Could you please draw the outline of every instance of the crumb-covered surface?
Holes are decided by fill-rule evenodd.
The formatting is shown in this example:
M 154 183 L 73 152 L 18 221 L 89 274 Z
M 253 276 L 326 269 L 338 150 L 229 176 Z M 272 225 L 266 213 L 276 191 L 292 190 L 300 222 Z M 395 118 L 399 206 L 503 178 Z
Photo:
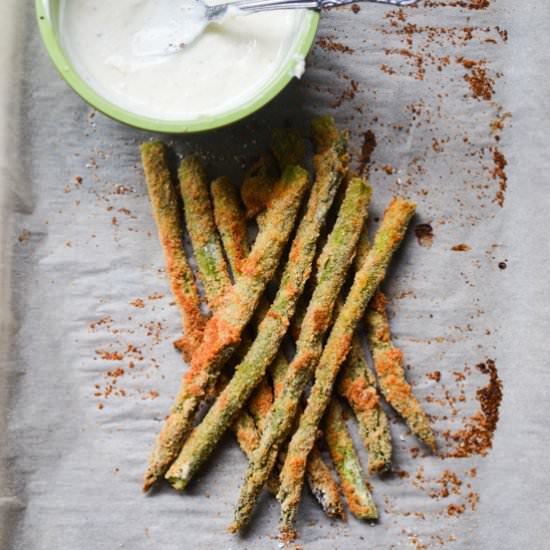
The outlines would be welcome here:
M 307 549 L 542 548 L 550 536 L 547 520 L 548 388 L 550 305 L 547 295 L 548 223 L 547 210 L 549 125 L 542 67 L 550 62 L 550 6 L 529 0 L 519 8 L 513 0 L 430 0 L 405 10 L 363 4 L 325 14 L 306 74 L 259 114 L 233 126 L 204 135 L 166 139 L 179 155 L 196 151 L 204 157 L 209 175 L 242 178 L 244 166 L 266 149 L 272 127 L 290 122 L 306 131 L 312 117 L 333 114 L 340 128 L 350 128 L 354 167 L 369 167 L 374 192 L 370 218 L 373 230 L 391 196 L 400 193 L 418 204 L 414 227 L 397 257 L 386 290 L 394 343 L 403 351 L 406 374 L 437 432 L 439 456 L 431 456 L 393 415 L 394 473 L 367 479 L 380 512 L 379 524 L 328 522 L 309 494 L 305 493 L 296 526 L 301 537 L 289 546 Z M 0 82 L 0 273 L 1 283 L 0 372 L 0 545 L 17 550 L 89 548 L 93 549 L 277 549 L 278 505 L 263 497 L 250 529 L 241 539 L 225 532 L 247 465 L 230 436 L 183 496 L 162 487 L 143 497 L 140 482 L 147 458 L 186 367 L 171 345 L 180 335 L 179 313 L 169 289 L 139 157 L 139 143 L 155 135 L 119 125 L 89 108 L 58 78 L 39 41 L 31 3 L 8 1 L 1 7 L 14 23 L 0 41 L 17 40 L 18 48 Z M 364 466 L 368 461 L 353 422 L 349 421 Z

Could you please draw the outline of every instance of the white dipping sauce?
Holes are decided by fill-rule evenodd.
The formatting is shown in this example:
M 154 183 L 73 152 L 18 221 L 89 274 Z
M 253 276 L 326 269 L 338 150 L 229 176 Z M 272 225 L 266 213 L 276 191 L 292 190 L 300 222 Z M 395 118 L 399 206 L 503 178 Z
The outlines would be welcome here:
M 288 61 L 304 18 L 304 12 L 290 11 L 269 12 L 237 17 L 229 17 L 218 23 L 211 23 L 197 39 L 177 53 L 163 56 L 150 54 L 148 40 L 170 32 L 182 28 L 177 16 L 185 13 L 187 0 L 61 0 L 60 15 L 60 28 L 63 45 L 76 70 L 92 88 L 106 99 L 122 108 L 140 115 L 163 120 L 190 120 L 227 112 L 253 99 L 268 85 L 279 68 Z M 299 77 L 303 59 L 296 58 L 291 73 Z

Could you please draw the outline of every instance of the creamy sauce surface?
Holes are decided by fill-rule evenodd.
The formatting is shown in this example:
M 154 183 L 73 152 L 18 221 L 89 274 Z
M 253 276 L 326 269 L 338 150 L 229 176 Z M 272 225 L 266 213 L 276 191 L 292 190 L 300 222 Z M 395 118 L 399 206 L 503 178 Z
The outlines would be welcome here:
M 301 76 L 303 59 L 292 57 L 292 50 L 304 19 L 304 13 L 295 11 L 269 12 L 245 16 L 229 16 L 220 22 L 211 23 L 198 38 L 171 55 L 159 55 L 159 44 L 173 47 L 175 41 L 194 33 L 198 25 L 202 25 L 201 14 L 192 0 L 61 0 L 60 27 L 63 45 L 75 68 L 89 85 L 109 101 L 136 114 L 162 120 L 193 120 L 226 112 L 243 105 L 257 96 L 269 83 L 279 68 L 291 58 L 296 66 L 292 74 Z

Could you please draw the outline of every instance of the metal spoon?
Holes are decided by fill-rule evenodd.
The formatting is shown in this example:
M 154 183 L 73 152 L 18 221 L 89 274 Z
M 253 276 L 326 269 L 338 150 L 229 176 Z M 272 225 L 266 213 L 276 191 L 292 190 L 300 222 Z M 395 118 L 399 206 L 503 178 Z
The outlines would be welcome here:
M 415 4 L 418 0 L 239 0 L 222 4 L 210 6 L 206 5 L 203 0 L 188 0 L 175 7 L 173 3 L 171 8 L 172 19 L 169 25 L 143 30 L 134 37 L 134 52 L 140 55 L 153 56 L 164 56 L 180 52 L 198 38 L 210 23 L 222 21 L 226 17 L 245 15 L 266 11 L 294 9 L 311 9 L 320 10 L 347 5 L 357 2 L 366 2 L 392 5 L 401 7 Z
M 385 4 L 397 6 L 405 6 L 415 4 L 418 0 L 237 0 L 239 1 L 211 6 L 206 6 L 206 17 L 209 22 L 216 21 L 225 16 L 229 10 L 236 8 L 241 14 L 284 9 L 312 9 L 319 10 L 352 4 L 357 2 L 364 2 Z M 199 3 L 203 0 L 195 0 Z

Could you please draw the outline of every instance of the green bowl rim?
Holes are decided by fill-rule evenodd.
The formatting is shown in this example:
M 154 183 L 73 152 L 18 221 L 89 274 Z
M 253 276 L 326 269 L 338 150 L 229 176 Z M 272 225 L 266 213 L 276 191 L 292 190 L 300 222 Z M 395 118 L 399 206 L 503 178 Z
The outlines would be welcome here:
M 112 118 L 133 127 L 156 132 L 177 134 L 202 132 L 226 126 L 244 118 L 260 109 L 278 95 L 289 83 L 293 79 L 292 70 L 294 61 L 291 57 L 287 63 L 280 68 L 276 76 L 271 83 L 258 97 L 244 105 L 229 112 L 186 122 L 178 121 L 167 121 L 141 116 L 121 108 L 102 97 L 87 84 L 72 67 L 59 43 L 53 23 L 50 19 L 44 0 L 35 0 L 36 13 L 41 35 L 45 46 L 52 61 L 59 73 L 77 94 L 94 108 Z M 307 28 L 299 39 L 295 55 L 306 57 L 312 47 L 319 24 L 319 13 L 309 9 L 303 25 Z

